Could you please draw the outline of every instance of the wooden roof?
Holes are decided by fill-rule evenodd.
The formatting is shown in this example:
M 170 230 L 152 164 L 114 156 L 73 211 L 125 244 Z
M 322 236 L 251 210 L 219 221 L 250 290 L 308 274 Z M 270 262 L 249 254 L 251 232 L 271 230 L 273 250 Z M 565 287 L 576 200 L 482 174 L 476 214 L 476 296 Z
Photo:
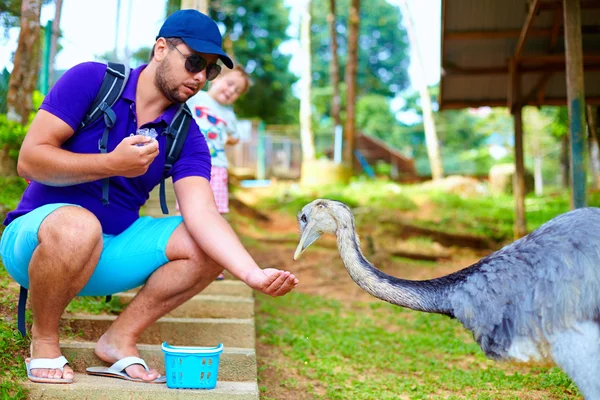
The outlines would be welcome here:
M 566 105 L 565 48 L 564 44 L 562 0 L 442 0 L 441 57 L 441 73 L 439 103 L 441 109 L 489 106 L 507 106 L 509 101 L 509 61 L 515 58 L 521 77 L 521 96 L 523 105 Z M 581 0 L 581 16 L 585 95 L 588 104 L 600 104 L 600 0 Z

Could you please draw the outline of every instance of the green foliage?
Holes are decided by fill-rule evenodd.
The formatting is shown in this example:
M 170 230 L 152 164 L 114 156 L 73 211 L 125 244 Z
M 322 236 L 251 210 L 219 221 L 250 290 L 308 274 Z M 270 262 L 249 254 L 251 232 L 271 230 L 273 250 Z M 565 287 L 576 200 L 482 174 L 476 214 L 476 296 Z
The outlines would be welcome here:
M 0 177 L 0 209 L 5 208 L 3 209 L 11 210 L 15 209 L 22 196 L 23 193 L 27 186 L 27 182 L 23 178 L 19 177 Z
M 149 47 L 142 47 L 132 53 L 131 57 L 132 61 L 136 62 L 139 65 L 147 63 L 150 58 L 151 48 Z
M 21 4 L 21 0 L 0 0 L 0 26 L 2 28 L 5 38 L 8 38 L 8 29 L 19 26 L 20 18 Z
M 27 126 L 24 126 L 17 122 L 8 120 L 6 115 L 0 114 L 0 149 L 8 149 L 10 156 L 16 160 L 21 146 L 28 128 Z
M 0 0 L 0 29 L 3 33 L 4 36 L 7 40 L 9 38 L 8 33 L 10 28 L 20 27 L 21 8 L 22 0 Z M 55 0 L 42 0 L 42 5 L 49 4 Z
M 556 137 L 556 138 L 560 138 L 568 134 L 569 126 L 568 108 L 565 105 L 560 107 L 544 107 L 541 109 L 541 113 L 551 118 L 553 121 L 550 128 L 552 135 Z
M 408 87 L 409 81 L 407 71 L 409 63 L 407 34 L 401 22 L 401 14 L 398 7 L 390 4 L 385 0 L 373 0 L 362 5 L 360 12 L 359 39 L 359 63 L 357 72 L 358 94 L 378 94 L 387 97 L 391 97 Z M 331 39 L 327 22 L 327 15 L 330 9 L 328 3 L 313 2 L 311 26 L 311 44 L 313 51 L 312 63 L 313 79 L 314 86 L 325 87 L 331 84 L 330 77 Z M 338 0 L 336 6 L 336 26 L 338 41 L 338 50 L 340 69 L 340 79 L 344 82 L 344 74 L 347 61 L 347 25 L 350 0 Z
M 380 95 L 372 94 L 374 95 L 366 95 L 359 98 L 356 105 L 356 124 L 360 132 L 374 136 L 384 140 L 388 139 L 395 132 L 398 125 L 394 115 L 391 111 L 388 99 Z

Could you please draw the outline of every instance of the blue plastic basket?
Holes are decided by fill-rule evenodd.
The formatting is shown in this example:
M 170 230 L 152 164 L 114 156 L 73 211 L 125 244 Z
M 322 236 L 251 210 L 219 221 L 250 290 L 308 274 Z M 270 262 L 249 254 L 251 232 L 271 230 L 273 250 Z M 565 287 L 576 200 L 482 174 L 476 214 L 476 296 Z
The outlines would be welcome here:
M 168 388 L 207 389 L 213 389 L 216 385 L 217 381 L 220 356 L 223 350 L 222 343 L 215 347 L 190 347 L 172 346 L 165 342 L 160 346 L 165 356 L 166 382 Z

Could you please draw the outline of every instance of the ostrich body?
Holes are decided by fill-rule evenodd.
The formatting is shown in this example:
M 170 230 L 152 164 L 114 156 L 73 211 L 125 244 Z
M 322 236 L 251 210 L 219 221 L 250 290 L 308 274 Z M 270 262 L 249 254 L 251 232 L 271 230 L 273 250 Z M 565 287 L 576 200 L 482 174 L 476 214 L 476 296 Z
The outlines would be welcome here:
M 419 311 L 444 314 L 457 319 L 469 330 L 488 358 L 515 362 L 556 364 L 566 372 L 588 400 L 600 400 L 600 208 L 582 208 L 558 216 L 528 235 L 484 258 L 471 266 L 451 274 L 430 280 L 414 281 L 397 278 L 383 273 L 366 260 L 361 251 L 351 210 L 341 202 L 319 199 L 306 205 L 298 215 L 301 232 L 301 238 L 294 256 L 295 260 L 316 240 L 324 233 L 336 234 L 338 250 L 351 278 L 362 288 L 373 296 L 393 304 Z

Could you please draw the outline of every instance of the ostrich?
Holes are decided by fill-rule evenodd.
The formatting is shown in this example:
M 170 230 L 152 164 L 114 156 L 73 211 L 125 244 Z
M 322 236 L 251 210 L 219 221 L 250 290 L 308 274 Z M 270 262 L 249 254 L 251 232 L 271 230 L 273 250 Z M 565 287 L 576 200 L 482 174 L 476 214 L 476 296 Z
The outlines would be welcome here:
M 443 314 L 458 320 L 469 330 L 489 359 L 531 363 L 556 364 L 568 374 L 587 400 L 600 400 L 600 208 L 582 208 L 560 215 L 526 236 L 484 258 L 471 266 L 451 274 L 430 280 L 414 281 L 397 278 L 383 273 L 366 260 L 361 251 L 351 210 L 342 202 L 318 199 L 303 207 L 298 215 L 301 237 L 294 256 L 295 260 L 316 240 L 324 233 L 336 234 L 338 250 L 351 278 L 363 289 L 375 297 L 393 304 L 419 311 Z

